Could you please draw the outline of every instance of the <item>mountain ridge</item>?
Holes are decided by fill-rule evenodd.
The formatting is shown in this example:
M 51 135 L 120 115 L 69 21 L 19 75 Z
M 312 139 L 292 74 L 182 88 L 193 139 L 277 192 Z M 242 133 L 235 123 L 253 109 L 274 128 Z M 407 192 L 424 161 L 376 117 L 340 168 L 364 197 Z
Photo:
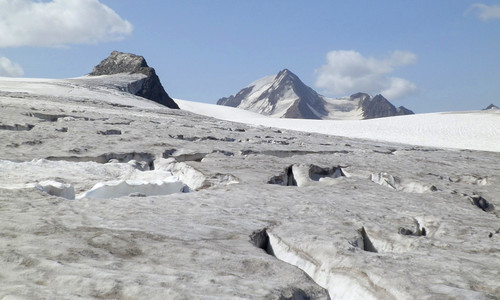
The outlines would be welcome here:
M 482 110 L 485 110 L 498 109 L 500 108 L 493 104 L 491 104 L 489 105 L 485 108 Z
M 367 119 L 412 114 L 412 111 L 402 106 L 396 107 L 381 95 L 371 96 L 365 93 L 356 93 L 347 98 L 339 98 L 335 99 L 324 97 L 302 82 L 299 77 L 287 69 L 283 69 L 275 76 L 267 76 L 255 81 L 234 95 L 221 98 L 217 101 L 218 105 L 237 107 L 270 116 L 284 118 L 319 119 Z

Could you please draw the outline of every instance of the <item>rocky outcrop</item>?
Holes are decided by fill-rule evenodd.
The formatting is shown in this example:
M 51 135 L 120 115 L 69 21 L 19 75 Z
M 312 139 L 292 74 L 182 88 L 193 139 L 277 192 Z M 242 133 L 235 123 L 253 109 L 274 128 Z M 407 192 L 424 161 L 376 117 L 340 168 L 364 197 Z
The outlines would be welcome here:
M 356 99 L 361 99 L 359 100 L 363 101 L 370 98 L 372 97 L 370 95 L 366 93 L 365 93 L 360 92 L 356 93 L 350 96 L 350 100 L 352 101 Z
M 141 97 L 154 101 L 160 104 L 173 109 L 180 109 L 174 101 L 165 91 L 156 73 L 154 68 L 149 67 L 144 57 L 132 54 L 113 51 L 110 56 L 97 65 L 89 75 L 91 76 L 110 75 L 122 73 L 137 74 L 143 74 L 147 77 L 142 82 L 142 84 L 134 94 Z

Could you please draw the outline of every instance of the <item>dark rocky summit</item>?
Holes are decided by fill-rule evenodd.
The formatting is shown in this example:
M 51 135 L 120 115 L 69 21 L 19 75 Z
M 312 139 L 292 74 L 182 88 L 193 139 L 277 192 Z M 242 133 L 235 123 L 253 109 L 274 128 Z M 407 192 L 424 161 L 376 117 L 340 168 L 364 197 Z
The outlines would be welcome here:
M 407 115 L 414 114 L 414 112 L 412 110 L 408 109 L 403 106 L 401 106 L 397 108 L 397 115 Z
M 143 74 L 147 76 L 142 82 L 142 85 L 137 92 L 133 94 L 156 102 L 172 109 L 180 109 L 174 101 L 166 92 L 163 87 L 158 76 L 153 68 L 149 67 L 144 57 L 132 54 L 113 51 L 110 56 L 97 65 L 89 75 L 91 76 L 110 75 L 122 73 L 137 74 Z
M 363 110 L 364 119 L 368 119 L 386 117 L 394 116 L 399 115 L 403 115 L 414 114 L 414 112 L 402 106 L 397 108 L 386 99 L 386 98 L 379 94 L 372 98 L 366 94 L 362 94 L 368 96 L 361 99 L 360 105 Z M 363 93 L 358 93 L 350 97 L 352 98 Z
M 499 107 L 495 106 L 497 105 L 491 104 L 490 105 L 483 109 L 484 110 L 499 109 Z

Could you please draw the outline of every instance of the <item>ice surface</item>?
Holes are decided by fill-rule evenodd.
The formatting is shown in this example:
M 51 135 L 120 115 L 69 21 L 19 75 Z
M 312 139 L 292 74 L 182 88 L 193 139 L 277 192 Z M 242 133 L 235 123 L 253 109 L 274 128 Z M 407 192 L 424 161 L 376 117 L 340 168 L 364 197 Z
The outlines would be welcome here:
M 307 299 L 486 299 L 496 299 L 500 293 L 498 282 L 500 266 L 500 178 L 498 144 L 498 114 L 473 112 L 431 114 L 362 121 L 308 122 L 273 119 L 225 107 L 181 101 L 184 110 L 168 110 L 126 94 L 128 84 L 138 79 L 124 76 L 117 86 L 115 78 L 56 80 L 0 79 L 0 105 L 1 109 L 0 148 L 0 299 L 289 299 L 300 297 Z M 255 231 L 267 232 L 274 257 L 250 240 Z M 86 197 L 70 200 L 71 186 L 78 196 L 90 191 L 98 183 L 106 199 Z M 298 185 L 267 184 L 283 174 L 284 170 L 291 170 Z M 189 186 L 190 192 L 163 194 L 170 184 Z M 10 130 L 14 124 L 31 124 L 31 130 Z M 122 135 L 101 135 L 108 130 L 119 130 Z M 219 117 L 215 118 L 192 113 L 187 110 Z M 352 138 L 371 135 L 374 140 Z M 434 145 L 439 148 L 416 146 L 422 144 Z M 151 195 L 158 188 L 163 195 Z M 413 144 L 391 143 L 407 140 Z M 347 137 L 332 135 L 342 131 Z M 489 151 L 462 150 L 478 148 Z

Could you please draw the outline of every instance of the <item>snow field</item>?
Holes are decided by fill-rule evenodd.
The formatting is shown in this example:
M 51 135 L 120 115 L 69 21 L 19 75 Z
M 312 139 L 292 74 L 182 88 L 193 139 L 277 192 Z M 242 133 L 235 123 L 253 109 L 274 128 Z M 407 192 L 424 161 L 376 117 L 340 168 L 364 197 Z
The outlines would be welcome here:
M 447 113 L 437 113 L 421 114 L 365 120 L 321 120 L 287 119 L 273 118 L 235 108 L 175 99 L 180 108 L 195 113 L 220 119 L 248 124 L 255 126 L 265 126 L 299 131 L 380 141 L 430 147 L 500 152 L 500 110 Z

